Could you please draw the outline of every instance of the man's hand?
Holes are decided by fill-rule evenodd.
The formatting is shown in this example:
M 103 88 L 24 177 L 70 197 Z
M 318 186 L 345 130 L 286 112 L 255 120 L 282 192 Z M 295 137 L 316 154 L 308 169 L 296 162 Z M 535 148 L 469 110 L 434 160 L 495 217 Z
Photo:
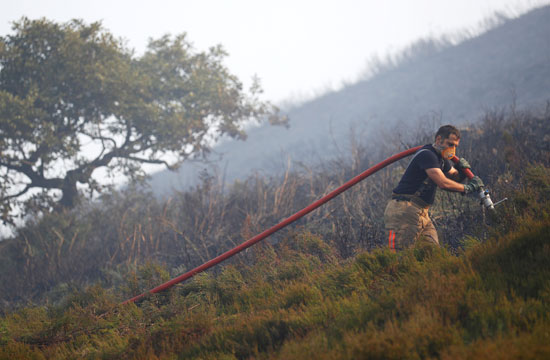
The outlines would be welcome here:
M 484 185 L 482 180 L 478 176 L 474 176 L 468 183 L 464 185 L 464 190 L 465 194 L 468 194 L 474 192 L 478 192 Z
M 469 163 L 466 159 L 462 158 L 460 158 L 458 162 L 458 163 L 455 164 L 457 169 L 458 170 L 471 169 L 471 167 Z

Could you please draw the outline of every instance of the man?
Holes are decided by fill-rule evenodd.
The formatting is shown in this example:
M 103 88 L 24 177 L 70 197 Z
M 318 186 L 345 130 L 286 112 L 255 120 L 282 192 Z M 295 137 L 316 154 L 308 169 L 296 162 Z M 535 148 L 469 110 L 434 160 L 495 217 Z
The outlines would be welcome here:
M 471 167 L 465 159 L 460 159 L 459 163 L 453 166 L 450 160 L 454 155 L 460 141 L 460 131 L 452 125 L 446 125 L 439 128 L 435 136 L 435 142 L 424 146 L 415 153 L 398 185 L 393 191 L 392 197 L 385 210 L 384 217 L 389 247 L 394 251 L 403 249 L 419 243 L 427 243 L 439 246 L 438 234 L 428 214 L 428 209 L 433 203 L 437 187 L 449 191 L 465 193 L 477 192 L 484 185 L 480 178 L 476 176 L 466 184 L 459 183 L 465 178 L 459 171 Z

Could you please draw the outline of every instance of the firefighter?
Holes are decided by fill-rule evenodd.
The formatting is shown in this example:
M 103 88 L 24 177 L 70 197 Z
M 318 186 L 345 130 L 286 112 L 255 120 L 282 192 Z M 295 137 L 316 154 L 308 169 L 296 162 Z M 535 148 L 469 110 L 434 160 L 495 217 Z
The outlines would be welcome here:
M 466 184 L 460 183 L 465 179 L 459 170 L 471 168 L 469 164 L 463 157 L 454 167 L 450 159 L 454 156 L 460 141 L 460 131 L 452 125 L 446 125 L 439 128 L 435 136 L 435 142 L 424 146 L 418 150 L 410 161 L 405 172 L 397 186 L 393 191 L 392 196 L 385 209 L 384 218 L 389 248 L 393 251 L 401 250 L 411 246 L 426 243 L 439 246 L 438 234 L 428 214 L 429 207 L 433 204 L 437 187 L 447 191 L 459 192 L 466 194 L 479 191 L 484 185 L 481 179 L 476 176 Z

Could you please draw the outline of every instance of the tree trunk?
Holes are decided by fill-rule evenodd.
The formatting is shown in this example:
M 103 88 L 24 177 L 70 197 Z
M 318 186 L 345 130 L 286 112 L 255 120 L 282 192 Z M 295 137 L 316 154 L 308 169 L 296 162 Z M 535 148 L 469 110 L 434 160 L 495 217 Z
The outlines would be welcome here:
M 59 203 L 62 207 L 66 209 L 73 208 L 78 202 L 79 196 L 76 184 L 78 182 L 72 178 L 69 174 L 64 180 L 62 191 L 62 197 Z

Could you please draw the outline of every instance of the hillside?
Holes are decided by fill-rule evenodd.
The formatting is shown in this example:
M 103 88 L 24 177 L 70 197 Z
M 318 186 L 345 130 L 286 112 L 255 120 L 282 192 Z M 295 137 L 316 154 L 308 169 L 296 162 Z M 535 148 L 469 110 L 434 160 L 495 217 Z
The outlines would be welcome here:
M 512 193 L 513 205 L 498 213 L 500 219 L 488 241 L 471 238 L 467 241 L 465 250 L 456 257 L 444 249 L 418 248 L 394 254 L 386 250 L 359 253 L 347 260 L 339 257 L 336 251 L 317 236 L 305 231 L 297 231 L 277 246 L 264 245 L 253 248 L 254 264 L 238 263 L 225 267 L 219 275 L 203 274 L 167 293 L 148 298 L 139 305 L 118 305 L 122 298 L 166 279 L 166 270 L 154 265 L 143 266 L 136 274 L 126 277 L 126 286 L 114 292 L 97 286 L 75 293 L 60 305 L 27 307 L 0 318 L 0 359 L 57 358 L 148 359 L 188 358 L 205 359 L 300 359 L 312 357 L 320 359 L 392 359 L 415 358 L 466 359 L 476 358 L 527 359 L 549 358 L 550 352 L 550 169 L 540 166 L 528 168 L 521 190 Z
M 83 199 L 74 209 L 52 211 L 42 208 L 40 216 L 30 217 L 9 237 L 0 242 L 0 359 L 253 359 L 358 359 L 421 359 L 550 358 L 550 105 L 550 85 L 549 26 L 550 6 L 507 22 L 485 34 L 456 46 L 421 51 L 371 78 L 289 110 L 292 128 L 266 127 L 251 129 L 248 142 L 224 143 L 216 151 L 227 152 L 217 169 L 228 169 L 224 183 L 218 174 L 201 173 L 195 186 L 172 192 L 166 199 L 138 185 L 105 190 L 98 199 Z M 480 208 L 478 198 L 438 190 L 430 215 L 438 231 L 441 248 L 419 247 L 396 253 L 388 252 L 383 220 L 384 208 L 409 159 L 402 160 L 384 168 L 290 226 L 211 269 L 160 294 L 148 296 L 137 304 L 121 305 L 123 301 L 190 270 L 232 248 L 322 197 L 355 175 L 398 152 L 433 140 L 433 127 L 448 121 L 464 125 L 458 155 L 469 160 L 475 174 L 481 177 L 494 200 L 509 198 L 493 212 Z M 165 183 L 153 186 L 158 191 L 171 180 L 167 174 L 160 175 Z M 292 154 L 292 165 L 287 169 L 285 155 Z
M 362 171 L 408 147 L 424 143 L 433 137 L 432 131 L 412 133 L 403 138 L 404 145 L 384 141 L 375 153 L 359 147 L 350 161 L 338 160 L 321 162 L 314 167 L 288 171 L 271 177 L 255 175 L 229 185 L 220 184 L 216 178 L 204 177 L 200 185 L 187 191 L 176 192 L 167 200 L 160 199 L 140 188 L 133 187 L 104 193 L 98 201 L 83 202 L 71 211 L 53 212 L 27 222 L 13 237 L 0 242 L 0 311 L 8 311 L 29 303 L 58 303 L 74 291 L 99 283 L 104 288 L 121 288 L 124 278 L 145 263 L 161 264 L 173 278 L 240 244 L 309 205 Z M 508 113 L 488 113 L 479 124 L 464 132 L 459 149 L 459 155 L 466 158 L 487 186 L 494 200 L 510 197 L 525 185 L 526 171 L 530 165 L 550 166 L 550 110 L 543 114 L 516 111 Z M 301 227 L 319 236 L 344 259 L 352 257 L 358 252 L 386 246 L 387 240 L 384 235 L 383 212 L 392 190 L 403 172 L 408 160 L 404 159 L 371 176 L 292 225 L 270 236 L 266 241 L 273 244 L 283 241 L 294 229 Z M 435 204 L 429 211 L 438 231 L 440 243 L 454 253 L 463 248 L 465 237 L 486 238 L 496 220 L 482 212 L 476 200 L 468 196 L 438 190 Z M 246 252 L 228 261 L 251 262 L 250 252 Z M 505 203 L 503 209 L 513 205 Z
M 276 173 L 285 168 L 289 157 L 293 162 L 310 164 L 319 159 L 331 159 L 342 153 L 349 154 L 350 133 L 361 143 L 376 146 L 380 137 L 395 131 L 403 136 L 428 119 L 433 119 L 433 128 L 442 123 L 464 125 L 477 122 L 486 111 L 513 107 L 517 109 L 545 107 L 550 94 L 550 5 L 530 12 L 516 19 L 511 19 L 479 36 L 465 41 L 455 46 L 441 45 L 436 39 L 417 43 L 417 49 L 400 61 L 398 65 L 389 67 L 372 77 L 287 110 L 290 121 L 290 129 L 268 126 L 251 129 L 246 142 L 226 141 L 215 148 L 210 160 L 213 164 L 185 163 L 177 173 L 165 171 L 153 176 L 152 189 L 157 193 L 168 194 L 172 188 L 181 189 L 197 183 L 198 175 L 203 169 L 223 173 L 229 183 L 236 179 L 242 179 L 253 171 Z

